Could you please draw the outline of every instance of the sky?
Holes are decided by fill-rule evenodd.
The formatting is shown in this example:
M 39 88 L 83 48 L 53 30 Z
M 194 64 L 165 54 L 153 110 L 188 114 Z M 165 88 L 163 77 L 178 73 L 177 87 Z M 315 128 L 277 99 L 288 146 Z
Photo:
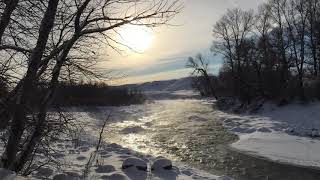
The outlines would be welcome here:
M 103 66 L 115 73 L 123 75 L 125 77 L 113 80 L 112 84 L 128 84 L 162 80 L 174 79 L 189 76 L 192 70 L 185 67 L 188 57 L 197 55 L 199 53 L 204 54 L 210 61 L 210 73 L 217 73 L 222 62 L 221 57 L 215 55 L 209 50 L 213 40 L 212 31 L 213 26 L 218 19 L 226 12 L 228 8 L 232 8 L 239 7 L 243 9 L 255 9 L 265 0 L 182 0 L 184 7 L 181 12 L 169 23 L 175 26 L 164 26 L 150 30 L 145 30 L 146 34 L 141 36 L 153 36 L 148 38 L 148 43 L 142 53 L 139 49 L 139 53 L 130 51 L 119 53 L 108 50 L 100 56 L 104 61 Z M 124 31 L 124 34 L 128 34 L 135 29 Z

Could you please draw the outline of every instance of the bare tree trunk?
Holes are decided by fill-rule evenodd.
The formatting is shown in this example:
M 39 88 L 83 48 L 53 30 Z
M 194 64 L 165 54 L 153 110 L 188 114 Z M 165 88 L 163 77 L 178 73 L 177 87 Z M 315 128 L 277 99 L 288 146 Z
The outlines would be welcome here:
M 218 97 L 215 91 L 214 87 L 210 78 L 210 77 L 205 70 L 203 70 L 203 74 L 207 82 L 207 83 L 209 86 L 211 93 L 212 96 L 215 97 L 216 100 L 218 100 Z
M 38 38 L 36 46 L 33 50 L 31 55 L 29 61 L 28 69 L 24 80 L 20 97 L 17 100 L 14 112 L 13 122 L 10 130 L 10 134 L 8 142 L 4 153 L 2 157 L 2 167 L 10 169 L 14 169 L 13 164 L 16 160 L 16 156 L 19 149 L 20 140 L 23 133 L 25 127 L 26 107 L 31 97 L 30 97 L 35 86 L 35 80 L 41 59 L 43 55 L 49 35 L 53 26 L 59 0 L 49 0 L 48 6 L 43 18 L 40 26 Z
M 7 28 L 8 24 L 9 24 L 11 15 L 14 10 L 16 7 L 19 1 L 20 0 L 7 0 L 5 3 L 6 5 L 3 13 L 0 20 L 0 44 L 2 44 L 2 38 L 6 28 Z
M 315 39 L 315 27 L 316 21 L 317 5 L 317 1 L 319 0 L 308 0 L 308 4 L 309 18 L 308 17 L 309 25 L 310 43 L 310 47 L 311 49 L 313 62 L 314 76 L 317 77 L 319 72 L 318 71 L 318 66 L 317 53 L 317 49 Z
M 10 0 L 12 1 L 7 0 L 6 2 L 5 0 L 5 7 L 0 19 L 0 44 L 2 44 L 2 40 L 4 32 L 8 25 L 9 24 L 12 13 L 16 7 L 19 1 L 20 0 Z M 0 126 L 1 126 L 0 129 L 2 129 L 6 128 L 10 119 L 10 116 L 6 109 L 7 108 L 2 108 L 4 109 L 0 111 L 1 117 L 3 117 L 3 121 Z M 4 105 L 6 106 L 5 102 Z
M 28 160 L 34 149 L 37 144 L 41 139 L 42 138 L 46 123 L 47 110 L 48 108 L 51 104 L 54 98 L 55 92 L 57 88 L 59 80 L 61 69 L 63 65 L 66 60 L 69 53 L 73 45 L 76 41 L 78 37 L 74 36 L 68 43 L 66 47 L 62 52 L 58 58 L 55 66 L 52 73 L 52 77 L 50 83 L 49 88 L 45 95 L 41 100 L 40 109 L 37 117 L 38 121 L 36 126 L 33 132 L 26 145 L 24 146 L 23 150 L 18 157 L 19 157 L 16 161 L 14 165 L 14 170 L 18 172 L 22 169 L 24 165 Z

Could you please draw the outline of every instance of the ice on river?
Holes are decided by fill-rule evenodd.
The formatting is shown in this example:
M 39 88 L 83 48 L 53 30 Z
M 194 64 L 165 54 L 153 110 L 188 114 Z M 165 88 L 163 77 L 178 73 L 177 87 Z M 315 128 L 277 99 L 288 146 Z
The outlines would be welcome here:
M 215 116 L 219 117 L 227 129 L 235 133 L 239 136 L 239 140 L 231 145 L 231 147 L 243 152 L 253 155 L 267 158 L 279 162 L 293 164 L 301 166 L 312 166 L 317 168 L 320 167 L 320 140 L 319 135 L 320 131 L 320 103 L 312 103 L 307 105 L 293 104 L 284 107 L 280 107 L 270 104 L 266 104 L 261 112 L 255 115 L 238 115 L 216 111 Z

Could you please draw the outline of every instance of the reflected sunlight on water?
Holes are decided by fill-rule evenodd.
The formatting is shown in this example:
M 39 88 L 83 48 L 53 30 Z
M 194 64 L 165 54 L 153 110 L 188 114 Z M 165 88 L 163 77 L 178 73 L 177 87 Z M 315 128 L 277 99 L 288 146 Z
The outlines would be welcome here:
M 136 151 L 157 156 L 165 156 L 171 159 L 184 162 L 216 174 L 226 174 L 240 180 L 255 179 L 274 179 L 289 180 L 289 177 L 306 177 L 311 180 L 316 179 L 320 173 L 305 169 L 283 165 L 252 157 L 230 150 L 227 145 L 237 140 L 237 136 L 227 132 L 215 115 L 218 111 L 213 108 L 211 101 L 203 100 L 186 99 L 182 100 L 159 100 L 149 104 L 124 107 L 119 108 L 114 114 L 120 114 L 120 117 L 115 116 L 107 127 L 106 140 L 110 142 L 119 144 L 125 147 L 130 148 Z

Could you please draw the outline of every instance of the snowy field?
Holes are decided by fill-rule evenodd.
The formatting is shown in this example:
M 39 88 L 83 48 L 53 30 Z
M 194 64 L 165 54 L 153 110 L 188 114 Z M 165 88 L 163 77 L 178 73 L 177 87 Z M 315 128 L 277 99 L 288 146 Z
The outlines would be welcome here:
M 237 115 L 216 111 L 216 115 L 222 120 L 225 127 L 232 132 L 239 136 L 240 140 L 232 144 L 231 147 L 237 150 L 256 156 L 267 158 L 277 162 L 286 163 L 302 166 L 310 166 L 319 169 L 320 167 L 320 133 L 320 103 L 312 103 L 307 105 L 293 104 L 282 107 L 276 107 L 275 105 L 267 104 L 265 105 L 260 113 L 253 115 Z

